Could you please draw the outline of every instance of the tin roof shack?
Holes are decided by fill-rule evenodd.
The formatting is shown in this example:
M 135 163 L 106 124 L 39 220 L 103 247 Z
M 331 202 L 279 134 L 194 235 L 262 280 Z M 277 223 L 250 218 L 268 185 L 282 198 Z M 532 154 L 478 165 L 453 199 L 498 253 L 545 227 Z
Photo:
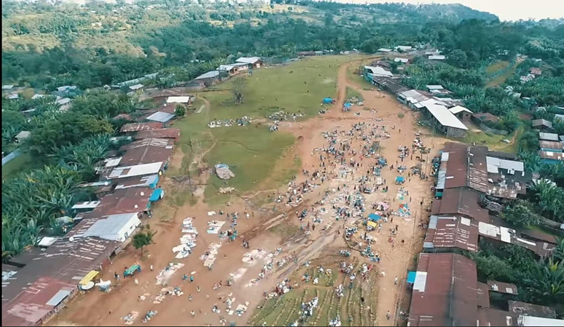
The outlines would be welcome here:
M 364 69 L 363 74 L 366 80 L 370 82 L 374 82 L 374 79 L 378 77 L 393 77 L 393 74 L 389 71 L 379 66 L 364 66 Z
M 175 143 L 176 142 L 178 141 L 180 134 L 180 130 L 176 128 L 164 128 L 160 129 L 152 130 L 138 132 L 134 137 L 137 140 L 154 138 L 167 139 L 173 139 Z
M 157 174 L 161 175 L 164 167 L 164 162 L 157 162 L 155 163 L 143 164 L 131 166 L 123 167 L 117 167 L 112 170 L 109 174 L 101 177 L 111 180 L 124 179 L 126 178 L 139 177 L 147 175 L 152 175 Z
M 564 320 L 560 319 L 554 319 L 538 317 L 528 316 L 522 315 L 518 317 L 518 326 L 526 326 L 524 327 L 531 326 L 564 326 Z
M 77 290 L 76 285 L 68 283 L 62 282 L 56 279 L 47 277 L 40 277 L 29 285 L 23 290 L 11 301 L 7 305 L 3 305 L 2 322 L 2 326 L 39 326 L 46 322 L 49 318 L 57 313 Z
M 458 254 L 450 253 L 422 253 L 419 257 L 417 269 L 417 275 L 413 287 L 413 292 L 408 320 L 409 326 L 475 326 L 478 313 L 477 277 L 476 264 L 470 259 Z
M 449 252 L 456 249 L 466 250 L 472 252 L 477 252 L 478 248 L 478 228 L 477 223 L 468 218 L 458 217 L 441 217 L 434 215 L 430 217 L 430 221 L 423 246 L 425 252 Z
M 452 92 L 446 89 L 441 85 L 426 85 L 427 88 L 429 92 L 430 92 L 434 95 L 439 96 L 443 96 L 451 94 Z
M 559 141 L 559 137 L 558 134 L 552 133 L 547 133 L 539 132 L 539 140 L 554 141 L 558 142 Z
M 556 164 L 564 161 L 564 154 L 561 152 L 543 151 L 539 151 L 539 155 L 542 163 L 551 164 Z
M 117 185 L 115 187 L 116 190 L 137 187 L 143 187 L 148 188 L 155 189 L 159 181 L 159 177 L 158 173 L 153 175 L 148 175 L 140 177 L 135 177 L 118 181 Z
M 562 142 L 540 140 L 539 143 L 540 151 L 553 152 L 563 152 L 564 146 Z
M 468 121 L 470 120 L 473 113 L 473 112 L 466 108 L 461 106 L 456 106 L 448 109 L 454 115 L 460 120 Z
M 248 71 L 250 64 L 244 63 L 233 63 L 235 64 L 224 65 L 220 65 L 217 70 L 221 72 L 224 72 L 229 75 L 234 75 L 244 71 Z
M 495 123 L 500 121 L 500 118 L 492 114 L 488 113 L 476 113 L 472 114 L 471 120 L 478 125 L 489 122 Z
M 420 103 L 426 108 L 427 117 L 431 119 L 433 125 L 441 132 L 447 135 L 447 137 L 454 137 L 459 138 L 465 136 L 468 129 L 454 114 L 449 111 L 447 107 L 440 104 L 438 104 L 436 100 L 430 99 Z
M 162 123 L 158 122 L 150 122 L 148 123 L 129 123 L 122 126 L 120 130 L 120 133 L 133 133 L 141 131 L 145 131 L 158 129 L 162 129 L 163 127 Z
M 80 234 L 75 234 L 74 237 L 96 237 L 101 239 L 120 242 L 124 242 L 132 235 L 135 230 L 141 223 L 138 212 L 131 212 L 131 213 L 107 215 L 96 218 L 83 219 L 76 227 L 80 232 Z
M 123 166 L 147 164 L 158 162 L 164 163 L 163 169 L 167 168 L 171 154 L 172 156 L 174 140 L 166 139 L 151 138 L 135 141 L 121 147 L 119 151 L 125 151 L 124 155 L 123 155 L 119 164 Z
M 241 57 L 236 60 L 236 63 L 245 64 L 246 64 L 250 67 L 248 68 L 261 68 L 259 67 L 263 66 L 263 62 L 260 57 Z
M 396 94 L 410 90 L 401 84 L 401 78 L 397 77 L 380 76 L 376 76 L 370 77 L 370 73 L 368 78 L 365 72 L 365 77 L 369 82 L 383 90 L 384 90 L 393 94 Z
M 489 222 L 490 220 L 488 210 L 484 208 L 482 208 L 479 202 L 480 198 L 480 194 L 475 190 L 465 187 L 458 187 L 460 188 L 445 189 L 442 196 L 442 199 L 434 200 L 431 209 L 432 215 L 452 215 L 461 216 L 478 221 Z
M 421 91 L 413 90 L 403 92 L 399 93 L 398 92 L 397 97 L 398 101 L 409 106 L 412 110 L 419 110 L 425 107 L 420 103 L 427 100 L 431 97 Z
M 85 218 L 95 218 L 105 216 L 130 213 L 144 212 L 150 214 L 151 203 L 150 198 L 154 190 L 146 187 L 134 187 L 136 188 L 116 189 L 114 193 L 107 195 L 100 200 L 100 204 L 92 211 L 84 215 Z
M 551 122 L 547 120 L 541 119 L 537 119 L 532 121 L 532 128 L 539 130 L 546 131 L 551 131 L 553 128 L 553 126 Z
M 198 82 L 203 82 L 205 86 L 209 86 L 213 85 L 221 80 L 220 72 L 218 71 L 210 71 L 208 72 L 203 74 L 195 78 L 194 80 Z

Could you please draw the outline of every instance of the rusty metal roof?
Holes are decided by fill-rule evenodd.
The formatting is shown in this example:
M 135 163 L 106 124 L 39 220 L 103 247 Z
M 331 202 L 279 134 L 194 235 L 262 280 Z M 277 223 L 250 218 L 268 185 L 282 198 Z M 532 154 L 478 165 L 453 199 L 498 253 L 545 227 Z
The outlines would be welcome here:
M 180 135 L 180 129 L 174 128 L 161 128 L 163 129 L 158 129 L 146 131 L 142 131 L 138 132 L 135 136 L 135 139 L 159 138 L 177 139 Z
M 173 151 L 174 140 L 168 139 L 151 138 L 135 141 L 121 147 L 119 151 L 125 151 L 125 154 L 121 157 L 120 166 L 127 166 L 143 164 L 148 164 L 158 162 L 167 162 L 169 159 Z
M 121 133 L 136 132 L 149 130 L 160 129 L 163 127 L 162 123 L 156 122 L 149 122 L 147 123 L 129 123 L 122 126 L 120 130 Z
M 477 326 L 517 326 L 517 320 L 518 316 L 509 312 L 501 310 L 490 308 L 482 307 L 478 309 L 478 322 Z
M 92 211 L 84 215 L 85 218 L 100 217 L 114 214 L 118 214 L 138 212 L 142 212 L 148 209 L 149 205 L 149 199 L 152 194 L 153 190 L 147 187 L 135 187 L 137 188 L 117 189 L 111 194 L 106 195 L 100 200 L 100 204 Z
M 476 324 L 478 299 L 477 290 L 477 279 L 476 264 L 471 260 L 461 255 L 452 253 L 424 253 L 420 255 L 417 270 L 419 272 L 427 272 L 414 282 L 409 320 L 410 326 L 458 326 L 465 325 L 470 326 Z
M 423 247 L 427 249 L 446 248 L 457 248 L 473 252 L 477 252 L 478 248 L 478 237 L 479 237 L 477 225 L 469 218 L 451 217 L 445 217 L 431 216 L 429 226 Z
M 490 222 L 488 210 L 480 206 L 479 201 L 480 194 L 476 191 L 462 186 L 461 188 L 445 189 L 441 200 L 434 200 L 432 207 L 432 214 L 437 215 L 448 215 L 459 214 L 479 221 Z
M 2 307 L 2 326 L 29 326 L 40 325 L 51 315 L 54 308 L 62 301 L 76 291 L 76 285 L 63 282 L 53 278 L 45 277 L 40 277 L 35 280 L 18 294 L 14 300 Z
M 467 186 L 467 160 L 466 158 L 467 146 L 459 143 L 447 142 L 443 151 L 444 152 L 448 153 L 448 160 L 446 166 L 445 189 L 449 188 L 453 188 Z
M 486 284 L 479 282 L 477 284 L 477 293 L 478 307 L 481 307 L 486 308 L 490 307 L 489 288 L 490 287 Z

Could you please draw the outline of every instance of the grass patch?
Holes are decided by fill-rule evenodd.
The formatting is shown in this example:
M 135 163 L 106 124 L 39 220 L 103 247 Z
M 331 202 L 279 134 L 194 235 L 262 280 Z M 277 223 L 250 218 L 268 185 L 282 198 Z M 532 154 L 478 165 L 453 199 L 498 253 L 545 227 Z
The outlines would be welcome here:
M 493 74 L 510 66 L 510 62 L 506 61 L 498 61 L 493 63 L 486 68 L 486 73 L 491 74 Z
M 23 153 L 2 166 L 2 179 L 10 178 L 16 176 L 17 174 L 37 167 L 32 158 L 29 154 Z
M 285 239 L 300 233 L 300 227 L 294 224 L 290 223 L 281 223 L 267 230 L 275 234 L 280 236 Z
M 467 133 L 466 137 L 460 140 L 463 143 L 471 144 L 474 143 L 478 145 L 486 145 L 492 150 L 513 153 L 518 153 L 518 136 L 523 133 L 523 128 L 521 127 L 516 130 L 514 134 L 504 135 L 499 135 L 479 130 L 474 124 L 469 129 Z M 502 141 L 505 139 L 512 141 L 512 143 L 508 144 Z M 517 135 L 514 139 L 515 133 Z
M 201 94 L 210 101 L 212 108 L 211 118 L 224 119 L 234 119 L 246 116 L 257 118 L 263 118 L 273 112 L 284 110 L 288 112 L 301 112 L 310 117 L 316 116 L 323 98 L 335 97 L 338 67 L 345 62 L 361 58 L 360 56 L 322 56 L 304 59 L 291 64 L 274 67 L 267 67 L 253 71 L 253 76 L 247 77 L 247 83 L 244 93 L 244 103 L 236 106 L 232 102 L 233 96 L 231 92 L 233 80 L 214 87 L 215 92 L 207 92 Z
M 504 83 L 509 77 L 513 75 L 519 63 L 515 63 L 511 68 L 506 70 L 506 72 L 496 77 L 489 81 L 486 85 L 487 88 L 495 87 L 500 85 Z
M 364 100 L 361 94 L 353 88 L 351 87 L 347 87 L 346 94 L 346 99 L 348 100 L 352 98 L 355 98 L 359 100 L 359 101 L 363 101 Z

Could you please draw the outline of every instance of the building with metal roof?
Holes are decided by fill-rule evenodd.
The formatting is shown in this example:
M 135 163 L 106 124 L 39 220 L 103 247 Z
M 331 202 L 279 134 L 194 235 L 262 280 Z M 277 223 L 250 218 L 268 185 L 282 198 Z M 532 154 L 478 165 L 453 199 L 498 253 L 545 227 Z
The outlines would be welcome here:
M 417 90 L 409 90 L 404 92 L 398 93 L 397 97 L 398 101 L 408 105 L 411 109 L 418 110 L 424 108 L 424 106 L 420 103 L 427 100 L 429 100 L 430 97 Z
M 375 77 L 391 77 L 394 75 L 389 71 L 388 71 L 381 67 L 377 66 L 364 66 L 365 74 L 369 74 L 367 75 L 373 78 L 372 79 Z
M 564 153 L 560 152 L 546 151 L 539 151 L 539 157 L 541 158 L 541 162 L 549 164 L 556 164 L 564 161 Z
M 120 130 L 121 133 L 127 133 L 152 130 L 158 129 L 162 129 L 163 127 L 162 123 L 156 122 L 150 122 L 148 123 L 129 123 L 122 126 Z
M 210 71 L 199 76 L 194 79 L 196 80 L 202 80 L 214 78 L 219 78 L 220 73 L 221 72 L 213 70 L 215 71 Z
M 564 326 L 564 320 L 560 319 L 555 319 L 539 317 L 530 316 L 524 315 L 520 315 L 518 319 L 518 326 L 526 326 L 524 327 L 531 326 Z
M 100 204 L 92 211 L 84 215 L 85 218 L 97 218 L 105 216 L 129 213 L 145 212 L 149 212 L 150 208 L 150 198 L 153 192 L 153 189 L 145 187 L 137 187 L 133 188 L 117 189 L 114 193 L 106 195 L 100 200 Z
M 77 237 L 96 237 L 107 240 L 123 242 L 132 235 L 134 231 L 141 223 L 140 219 L 138 217 L 138 212 L 132 212 L 130 213 L 109 215 L 96 220 L 83 234 L 74 236 Z
M 117 190 L 121 189 L 125 189 L 135 187 L 148 187 L 152 189 L 156 188 L 157 184 L 159 180 L 159 174 L 153 174 L 155 175 L 150 175 L 122 180 L 119 181 L 115 188 Z
M 552 122 L 549 121 L 544 119 L 537 119 L 532 121 L 532 127 L 536 129 L 549 130 L 551 130 L 553 127 Z
M 553 133 L 549 133 L 539 132 L 539 138 L 540 140 L 553 141 L 559 141 L 559 137 L 558 134 Z
M 478 221 L 489 222 L 490 220 L 488 210 L 481 207 L 479 202 L 480 194 L 478 191 L 465 187 L 460 187 L 456 188 L 444 189 L 441 199 L 434 199 L 430 212 L 434 215 L 441 216 L 454 215 L 469 218 Z
M 136 139 L 162 138 L 167 139 L 173 139 L 175 142 L 179 140 L 180 134 L 180 129 L 176 128 L 163 128 L 161 129 L 152 130 L 146 131 L 141 131 L 137 133 L 134 137 Z
M 166 123 L 173 119 L 176 115 L 173 113 L 169 113 L 161 111 L 157 111 L 146 118 L 148 120 L 162 123 Z
M 117 167 L 113 169 L 107 178 L 111 180 L 112 179 L 118 179 L 134 177 L 157 174 L 161 173 L 162 169 L 164 169 L 164 162 L 153 162 L 155 163 L 142 164 L 131 166 L 121 167 Z
M 191 96 L 171 96 L 167 98 L 166 103 L 176 103 L 189 104 L 192 98 Z
M 119 164 L 125 166 L 147 164 L 158 162 L 164 163 L 164 168 L 166 168 L 174 147 L 174 140 L 170 139 L 149 138 L 135 141 L 120 148 L 120 151 L 125 151 Z
M 423 248 L 425 252 L 434 252 L 447 251 L 455 249 L 460 249 L 472 252 L 477 252 L 478 248 L 478 227 L 476 222 L 468 218 L 451 216 L 446 217 L 431 215 L 428 228 L 424 241 Z
M 539 143 L 540 151 L 557 152 L 563 152 L 564 146 L 563 142 L 539 140 Z
M 468 129 L 453 113 L 448 110 L 446 106 L 438 104 L 436 100 L 430 99 L 420 103 L 427 109 L 429 116 L 433 118 L 433 122 L 437 129 L 444 133 L 450 137 L 464 137 Z

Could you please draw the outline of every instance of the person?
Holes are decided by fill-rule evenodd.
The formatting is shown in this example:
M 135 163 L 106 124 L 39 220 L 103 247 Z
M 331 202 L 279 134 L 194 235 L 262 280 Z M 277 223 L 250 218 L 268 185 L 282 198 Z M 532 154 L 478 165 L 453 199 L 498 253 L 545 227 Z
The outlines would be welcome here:
M 150 271 L 153 271 L 154 268 L 153 265 L 150 265 Z
M 135 279 L 134 281 L 137 286 L 139 284 L 138 279 Z
M 396 276 L 394 280 L 394 285 L 397 285 L 398 283 L 398 276 Z
M 195 317 L 195 313 L 196 314 L 194 310 L 191 311 L 191 316 L 194 317 Z
M 192 275 L 190 275 L 190 282 L 193 282 L 194 280 L 194 276 Z
M 119 280 L 119 274 L 116 272 L 114 272 L 114 276 L 116 280 Z
M 386 316 L 387 320 L 390 320 L 391 316 L 390 311 L 387 311 Z
M 197 292 L 199 293 L 201 291 L 200 286 L 197 286 Z
M 189 301 L 192 301 L 193 298 L 191 294 L 190 294 L 188 298 L 189 298 Z

